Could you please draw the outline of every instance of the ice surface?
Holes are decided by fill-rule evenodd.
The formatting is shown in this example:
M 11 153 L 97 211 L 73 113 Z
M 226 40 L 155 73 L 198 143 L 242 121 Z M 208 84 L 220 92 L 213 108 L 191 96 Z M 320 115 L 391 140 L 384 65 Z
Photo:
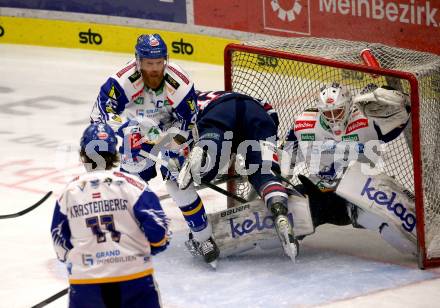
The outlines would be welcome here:
M 132 55 L 54 48 L 0 44 L 0 141 L 2 152 L 0 158 L 0 215 L 16 212 L 34 203 L 48 191 L 53 190 L 55 195 L 40 207 L 20 218 L 0 221 L 0 267 L 1 271 L 0 292 L 0 307 L 29 307 L 67 287 L 64 265 L 57 262 L 51 244 L 49 228 L 56 194 L 73 175 L 83 172 L 76 154 L 80 135 L 88 121 L 88 116 L 101 84 L 108 76 L 130 59 Z M 170 199 L 162 203 L 172 221 L 173 239 L 168 250 L 154 258 L 156 276 L 165 307 L 294 307 L 298 306 L 359 307 L 436 307 L 440 300 L 440 270 L 417 270 L 415 259 L 401 255 L 376 236 L 365 230 L 354 230 L 350 227 L 323 226 L 301 243 L 300 254 L 295 265 L 280 250 L 255 250 L 241 255 L 220 259 L 216 270 L 191 256 L 184 248 L 187 228 L 180 212 Z M 192 75 L 200 90 L 223 89 L 223 68 L 218 66 L 178 61 Z M 200 192 L 209 213 L 226 207 L 225 197 L 206 189 Z M 159 195 L 167 193 L 159 178 L 151 182 L 152 189 Z M 64 296 L 47 307 L 66 307 L 68 297 Z

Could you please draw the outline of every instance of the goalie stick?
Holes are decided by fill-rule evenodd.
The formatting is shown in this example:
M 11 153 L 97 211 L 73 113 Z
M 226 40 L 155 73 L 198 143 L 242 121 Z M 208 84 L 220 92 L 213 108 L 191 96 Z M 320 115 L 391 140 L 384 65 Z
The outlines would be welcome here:
M 33 210 L 39 206 L 43 203 L 49 198 L 52 193 L 52 191 L 49 191 L 43 198 L 36 203 L 29 207 L 23 210 L 16 213 L 3 215 L 0 215 L 0 219 L 6 219 L 19 217 Z

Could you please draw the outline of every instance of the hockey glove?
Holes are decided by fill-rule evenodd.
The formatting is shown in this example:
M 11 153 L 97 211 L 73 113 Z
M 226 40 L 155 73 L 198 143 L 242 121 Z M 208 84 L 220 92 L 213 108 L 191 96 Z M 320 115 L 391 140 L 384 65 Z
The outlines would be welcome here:
M 375 89 L 371 92 L 357 95 L 353 100 L 355 104 L 362 113 L 367 117 L 386 118 L 390 117 L 402 111 L 405 106 L 409 105 L 409 99 L 408 95 L 396 90 L 389 87 L 383 87 Z

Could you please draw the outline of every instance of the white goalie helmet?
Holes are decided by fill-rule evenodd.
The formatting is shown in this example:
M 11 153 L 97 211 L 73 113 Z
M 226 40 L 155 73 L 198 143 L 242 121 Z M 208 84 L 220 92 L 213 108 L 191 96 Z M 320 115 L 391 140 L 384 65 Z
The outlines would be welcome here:
M 332 131 L 334 135 L 339 136 L 343 133 L 346 127 L 348 119 L 350 115 L 352 103 L 352 96 L 345 86 L 335 82 L 324 86 L 321 88 L 317 102 L 317 107 L 323 119 Z

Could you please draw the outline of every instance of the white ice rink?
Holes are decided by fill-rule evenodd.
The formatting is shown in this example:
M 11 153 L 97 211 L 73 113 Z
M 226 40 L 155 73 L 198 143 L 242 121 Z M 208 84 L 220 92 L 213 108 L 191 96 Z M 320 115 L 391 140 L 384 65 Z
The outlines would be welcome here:
M 76 50 L 0 44 L 0 215 L 17 212 L 36 202 L 49 190 L 55 194 L 40 207 L 19 218 L 0 220 L 0 307 L 30 307 L 67 287 L 64 265 L 57 261 L 52 247 L 49 229 L 55 197 L 71 177 L 83 171 L 78 162 L 77 152 L 80 136 L 88 122 L 88 116 L 100 86 L 108 76 L 120 68 L 133 55 Z M 440 307 L 440 269 L 422 271 L 417 268 L 415 259 L 399 254 L 375 235 L 363 230 L 354 230 L 350 227 L 321 226 L 314 235 L 303 240 L 297 263 L 293 264 L 278 250 L 253 252 L 220 260 L 216 271 L 195 259 L 185 250 L 186 226 L 180 212 L 170 199 L 162 203 L 171 220 L 174 236 L 168 250 L 153 259 L 164 307 L 175 308 L 228 307 L 356 307 Z M 178 61 L 191 74 L 200 90 L 223 89 L 223 68 L 218 66 Z M 225 198 L 215 192 L 205 189 L 201 193 L 209 213 L 226 207 Z M 158 178 L 151 183 L 152 188 L 159 196 L 167 193 Z M 66 307 L 68 297 L 64 296 L 46 307 Z

